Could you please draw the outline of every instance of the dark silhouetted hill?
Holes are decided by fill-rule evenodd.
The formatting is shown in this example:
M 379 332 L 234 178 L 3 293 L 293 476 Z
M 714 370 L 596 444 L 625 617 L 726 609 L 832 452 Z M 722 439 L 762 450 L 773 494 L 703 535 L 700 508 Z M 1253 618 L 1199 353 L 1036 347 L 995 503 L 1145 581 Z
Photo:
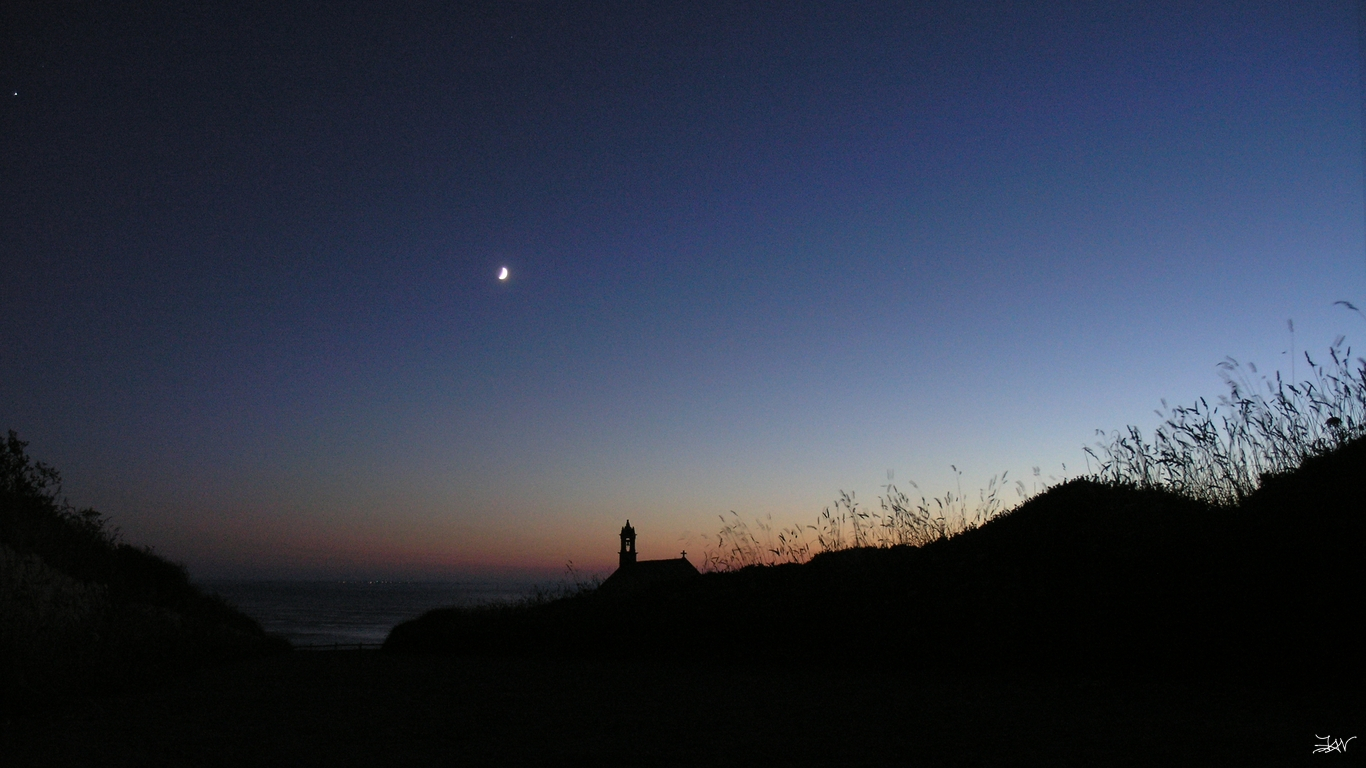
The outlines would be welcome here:
M 920 547 L 861 548 L 821 553 L 805 564 L 750 567 L 622 594 L 600 591 L 537 604 L 437 610 L 393 628 L 384 649 L 395 652 L 489 653 L 874 665 L 928 677 L 961 674 L 1065 674 L 1083 676 L 1202 676 L 1291 681 L 1362 679 L 1360 616 L 1364 603 L 1358 563 L 1366 552 L 1360 489 L 1366 474 L 1366 441 L 1357 439 L 1286 474 L 1268 478 L 1238 506 L 1214 506 L 1172 492 L 1083 479 L 1060 484 L 979 528 Z
M 143 685 L 194 667 L 289 647 L 284 641 L 268 637 L 256 622 L 214 596 L 205 596 L 190 583 L 184 568 L 145 550 L 122 543 L 96 511 L 72 509 L 61 497 L 58 472 L 27 457 L 24 443 L 11 431 L 0 451 L 0 710 L 12 714 L 78 693 Z

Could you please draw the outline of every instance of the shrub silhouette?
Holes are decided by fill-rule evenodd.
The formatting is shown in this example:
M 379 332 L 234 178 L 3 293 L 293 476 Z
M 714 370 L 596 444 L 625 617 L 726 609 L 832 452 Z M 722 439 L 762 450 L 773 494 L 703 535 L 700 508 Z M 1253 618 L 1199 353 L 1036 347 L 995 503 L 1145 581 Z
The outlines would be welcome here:
M 193 666 L 289 646 L 266 636 L 256 622 L 214 596 L 204 596 L 190 582 L 184 568 L 143 549 L 126 544 L 95 509 L 74 509 L 61 495 L 60 475 L 54 468 L 31 460 L 16 433 L 10 430 L 0 450 L 0 706 L 9 714 L 82 691 L 119 688 L 151 682 Z

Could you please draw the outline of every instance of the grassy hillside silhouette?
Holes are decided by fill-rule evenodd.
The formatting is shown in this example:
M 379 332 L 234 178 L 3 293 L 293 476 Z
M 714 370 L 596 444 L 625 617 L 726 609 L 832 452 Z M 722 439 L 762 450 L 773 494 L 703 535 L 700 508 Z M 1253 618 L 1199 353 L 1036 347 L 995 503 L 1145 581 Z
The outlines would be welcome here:
M 1366 551 L 1359 483 L 1366 474 L 1366 439 L 1362 438 L 1366 365 L 1334 349 L 1331 369 L 1315 368 L 1317 379 L 1295 385 L 1265 380 L 1265 394 L 1253 391 L 1230 364 L 1230 395 L 1218 404 L 1175 409 L 1150 441 L 1133 429 L 1114 435 L 1096 456 L 1098 472 L 1048 489 L 1013 510 L 952 527 L 935 520 L 924 504 L 914 510 L 923 544 L 891 544 L 889 515 L 865 520 L 864 546 L 821 547 L 805 560 L 775 547 L 772 564 L 723 569 L 686 583 L 657 585 L 625 595 L 586 589 L 565 598 L 505 606 L 437 610 L 393 629 L 384 649 L 397 652 L 483 653 L 721 660 L 740 654 L 781 664 L 821 662 L 879 665 L 929 677 L 966 673 L 1213 677 L 1305 682 L 1324 676 L 1362 680 L 1358 613 L 1364 597 L 1355 565 Z
M 214 596 L 206 596 L 189 582 L 185 569 L 147 550 L 124 543 L 96 510 L 72 508 L 60 494 L 60 475 L 52 468 L 28 457 L 25 444 L 12 430 L 0 450 L 0 714 L 14 714 L 79 693 L 122 689 L 163 680 L 169 675 L 202 665 L 289 647 L 284 641 L 268 637 L 256 622 Z
M 1212 408 L 1174 410 L 1160 437 L 1125 430 L 1095 451 L 1095 474 L 1047 489 L 1014 509 L 952 520 L 953 504 L 912 504 L 894 495 L 878 515 L 844 502 L 801 535 L 763 551 L 741 526 L 722 534 L 714 571 L 683 582 L 601 591 L 592 582 L 511 605 L 436 611 L 394 628 L 383 651 L 261 654 L 230 665 L 206 665 L 161 687 L 72 699 L 59 716 L 0 720 L 0 753 L 16 765 L 509 765 L 577 763 L 597 765 L 1287 765 L 1324 758 L 1312 752 L 1326 737 L 1351 737 L 1362 723 L 1358 567 L 1364 537 L 1358 488 L 1366 462 L 1360 369 L 1322 372 L 1347 383 L 1337 390 L 1269 385 L 1263 396 L 1232 397 Z M 132 603 L 178 593 L 184 575 L 96 580 L 99 558 L 117 550 L 97 517 L 58 504 L 24 520 L 25 563 L 42 548 L 52 604 L 77 606 L 122 591 Z M 28 484 L 53 490 L 25 456 Z M 65 628 L 74 650 L 94 648 L 87 636 Z M 88 545 L 88 566 L 61 558 Z M 47 562 L 97 569 L 68 576 Z

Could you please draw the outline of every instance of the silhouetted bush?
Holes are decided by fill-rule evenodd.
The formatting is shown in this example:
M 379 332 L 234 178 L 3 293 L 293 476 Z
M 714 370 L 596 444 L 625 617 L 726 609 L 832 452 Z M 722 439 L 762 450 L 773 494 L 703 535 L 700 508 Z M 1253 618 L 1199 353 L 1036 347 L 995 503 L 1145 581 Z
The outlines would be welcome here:
M 173 673 L 200 665 L 288 647 L 284 641 L 268 638 L 256 622 L 214 596 L 204 596 L 189 581 L 185 569 L 146 550 L 125 544 L 94 509 L 73 509 L 60 494 L 60 475 L 51 467 L 31 460 L 12 430 L 0 450 L 0 707 L 11 713 L 81 691 L 116 689 L 155 682 Z

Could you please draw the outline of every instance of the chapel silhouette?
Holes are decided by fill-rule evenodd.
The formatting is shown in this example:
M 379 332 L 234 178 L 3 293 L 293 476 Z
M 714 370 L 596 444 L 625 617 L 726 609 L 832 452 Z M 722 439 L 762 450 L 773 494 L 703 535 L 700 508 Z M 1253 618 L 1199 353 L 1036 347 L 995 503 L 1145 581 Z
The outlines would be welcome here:
M 600 588 L 617 589 L 628 587 L 637 587 L 659 583 L 683 581 L 700 575 L 696 568 L 687 560 L 685 551 L 677 558 L 654 560 L 637 560 L 636 532 L 628 519 L 620 532 L 619 568 L 604 581 Z

